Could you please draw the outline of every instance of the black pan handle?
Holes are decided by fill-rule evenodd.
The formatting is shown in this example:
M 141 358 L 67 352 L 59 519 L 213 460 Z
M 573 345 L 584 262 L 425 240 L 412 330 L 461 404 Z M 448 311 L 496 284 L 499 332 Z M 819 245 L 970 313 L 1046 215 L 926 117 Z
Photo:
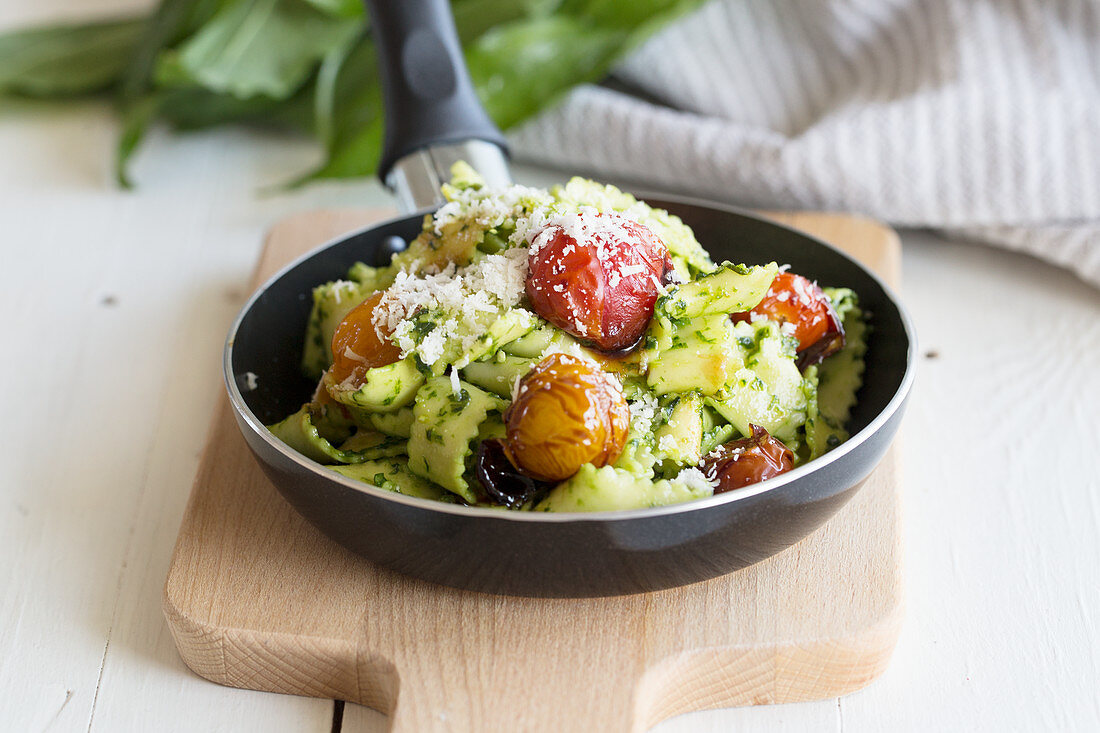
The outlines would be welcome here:
M 477 97 L 464 60 L 449 3 L 445 0 L 365 0 L 377 49 L 385 111 L 385 134 L 378 176 L 397 193 L 403 207 L 412 211 L 438 202 L 438 184 L 447 180 L 450 163 L 464 158 L 494 185 L 508 184 L 505 138 L 489 117 Z M 436 194 L 431 201 L 423 200 L 430 190 Z

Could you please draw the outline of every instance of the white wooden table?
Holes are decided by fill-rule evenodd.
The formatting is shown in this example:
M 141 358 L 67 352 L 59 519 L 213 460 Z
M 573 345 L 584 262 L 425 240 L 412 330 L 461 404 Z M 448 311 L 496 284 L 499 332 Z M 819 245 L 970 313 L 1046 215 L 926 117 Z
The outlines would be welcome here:
M 333 702 L 222 688 L 194 676 L 178 660 L 159 607 L 170 551 L 221 384 L 220 355 L 225 331 L 247 294 L 245 287 L 265 229 L 284 214 L 319 206 L 373 205 L 389 201 L 376 182 L 319 185 L 291 193 L 263 194 L 258 190 L 312 164 L 318 152 L 303 141 L 234 130 L 180 137 L 156 133 L 136 163 L 137 192 L 119 192 L 108 177 L 116 125 L 106 105 L 91 102 L 62 110 L 43 104 L 5 104 L 0 114 L 0 303 L 6 315 L 0 379 L 0 605 L 0 730 L 330 731 L 337 706 Z M 907 618 L 901 642 L 886 675 L 859 694 L 819 703 L 712 711 L 666 721 L 659 731 L 1100 730 L 1100 430 L 1100 294 L 1073 276 L 1025 257 L 908 231 L 904 238 L 904 296 L 917 324 L 923 353 L 904 431 Z M 19 0 L 0 8 L 0 26 L 73 13 L 69 2 Z M 343 712 L 343 730 L 385 730 L 385 716 L 350 704 Z M 519 167 L 516 178 L 539 186 L 561 179 L 562 173 Z M 124 8 L 141 2 L 101 0 L 83 5 L 87 12 Z

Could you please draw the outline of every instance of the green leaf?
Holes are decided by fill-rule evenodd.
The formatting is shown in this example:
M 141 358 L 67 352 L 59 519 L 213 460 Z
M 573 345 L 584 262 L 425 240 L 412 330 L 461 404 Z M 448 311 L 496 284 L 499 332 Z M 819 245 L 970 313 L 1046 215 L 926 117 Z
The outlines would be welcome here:
M 156 74 L 157 84 L 164 86 L 200 86 L 212 92 L 229 94 L 244 99 L 261 95 L 276 99 L 285 99 L 291 96 L 310 78 L 321 58 L 331 49 L 343 43 L 360 30 L 363 20 L 334 17 L 321 12 L 302 0 L 244 0 L 226 6 L 195 34 L 176 49 L 161 54 Z
M 464 46 L 472 42 L 493 28 L 512 21 L 536 17 L 544 17 L 551 14 L 559 0 L 453 0 L 452 10 L 459 39 Z
M 485 34 L 466 53 L 467 63 L 476 88 L 489 114 L 500 127 L 507 129 L 553 103 L 565 92 L 578 83 L 596 81 L 602 77 L 629 36 L 627 31 L 594 26 L 578 18 L 554 16 L 513 23 Z
M 324 56 L 318 69 L 314 90 L 314 131 L 319 140 L 327 149 L 334 144 L 339 85 L 341 71 L 349 57 L 364 37 L 360 36 L 333 48 Z
M 129 185 L 126 166 L 152 123 L 162 120 L 182 130 L 236 123 L 273 124 L 309 131 L 326 147 L 326 163 L 303 179 L 370 175 L 377 166 L 382 138 L 382 102 L 375 55 L 359 0 L 162 0 L 150 17 L 41 28 L 0 35 L 0 93 L 63 97 L 113 89 L 118 93 L 122 126 L 116 157 L 116 172 L 121 185 Z M 578 83 L 600 81 L 622 56 L 664 24 L 701 3 L 697 0 L 453 0 L 452 7 L 475 85 L 493 119 L 506 129 L 545 109 Z
M 133 184 L 128 174 L 129 161 L 144 138 L 150 124 L 160 110 L 161 98 L 154 94 L 127 105 L 122 114 L 122 127 L 116 147 L 115 164 L 115 179 L 121 187 L 127 189 L 133 188 Z
M 244 100 L 228 95 L 219 94 L 199 88 L 186 88 L 155 92 L 126 104 L 122 112 L 122 129 L 116 146 L 115 167 L 116 180 L 123 188 L 132 188 L 132 182 L 127 171 L 130 161 L 145 136 L 149 126 L 159 118 L 177 130 L 190 131 L 222 125 L 237 123 L 289 129 L 301 133 L 309 133 L 312 127 L 312 97 L 310 88 L 304 89 L 289 100 L 273 100 L 262 96 Z
M 317 169 L 293 181 L 290 185 L 300 185 L 314 179 L 360 177 L 374 174 L 380 157 L 383 137 L 383 106 L 374 45 L 365 32 L 346 49 L 334 49 L 323 61 L 316 81 L 315 104 L 315 131 L 326 149 L 326 161 Z M 464 42 L 474 40 L 501 23 L 548 12 L 557 0 L 457 0 L 453 5 L 456 26 L 459 36 Z
M 38 97 L 61 97 L 89 94 L 106 90 L 116 83 L 127 64 L 145 26 L 145 18 L 128 18 L 119 20 L 36 28 L 0 35 L 0 92 Z
M 620 0 L 564 0 L 559 12 L 564 15 L 569 15 L 580 18 L 589 23 L 607 28 L 617 28 L 631 31 L 626 43 L 619 51 L 621 58 L 662 27 L 702 5 L 702 0 L 634 0 L 626 4 Z
M 316 170 L 292 182 L 292 185 L 299 185 L 313 179 L 356 177 L 370 175 L 375 171 L 380 157 L 383 132 L 383 106 L 374 44 L 365 32 L 351 46 L 345 54 L 318 78 L 315 126 L 325 143 L 327 156 L 326 161 Z
M 497 26 L 466 48 L 466 59 L 476 88 L 488 113 L 502 129 L 508 129 L 557 102 L 565 93 L 578 84 L 598 81 L 605 77 L 615 62 L 670 20 L 698 6 L 701 0 L 636 0 L 626 3 L 609 0 L 567 0 L 551 15 L 534 17 Z
M 288 100 L 275 100 L 265 97 L 242 99 L 226 94 L 221 94 L 198 88 L 166 90 L 160 109 L 160 116 L 176 129 L 187 131 L 203 129 L 220 125 L 238 123 L 290 129 L 301 132 L 309 132 L 312 128 L 312 90 L 306 86 Z
M 663 24 L 673 18 L 702 4 L 697 0 L 633 0 L 629 3 L 619 0 L 563 0 L 558 10 L 559 15 L 574 17 L 605 28 L 640 29 L 651 23 Z
M 348 18 L 361 18 L 364 14 L 364 6 L 362 0 L 304 0 L 321 11 L 327 14 L 339 17 Z
M 162 0 L 148 20 L 121 80 L 119 92 L 122 99 L 129 103 L 149 91 L 152 85 L 155 66 L 159 54 L 165 49 L 179 42 L 196 31 L 220 10 L 225 4 L 235 0 Z

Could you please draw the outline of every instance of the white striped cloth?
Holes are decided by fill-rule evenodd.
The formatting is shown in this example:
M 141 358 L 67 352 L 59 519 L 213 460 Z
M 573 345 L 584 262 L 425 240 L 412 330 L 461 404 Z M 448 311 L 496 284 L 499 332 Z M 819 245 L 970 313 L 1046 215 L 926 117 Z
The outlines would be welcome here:
M 606 86 L 581 86 L 557 106 L 510 134 L 513 151 L 520 158 L 610 178 L 751 206 L 859 212 L 904 227 L 934 228 L 1034 254 L 1064 266 L 1100 286 L 1100 0 L 714 0 L 660 32 L 618 66 L 613 77 L 632 94 Z

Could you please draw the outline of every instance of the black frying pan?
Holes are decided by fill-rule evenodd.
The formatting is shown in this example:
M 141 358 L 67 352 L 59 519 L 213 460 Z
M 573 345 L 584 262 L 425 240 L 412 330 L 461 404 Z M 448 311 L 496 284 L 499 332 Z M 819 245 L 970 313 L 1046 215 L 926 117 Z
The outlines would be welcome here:
M 385 567 L 440 584 L 488 592 L 538 596 L 594 596 L 650 591 L 704 580 L 748 566 L 795 543 L 821 524 L 852 496 L 884 454 L 900 422 L 913 377 L 914 339 L 909 318 L 886 286 L 854 260 L 825 243 L 794 230 L 732 208 L 678 199 L 645 197 L 648 202 L 680 216 L 717 261 L 790 263 L 792 270 L 824 284 L 852 287 L 872 317 L 865 378 L 849 428 L 853 437 L 830 453 L 779 477 L 713 498 L 660 508 L 579 514 L 528 513 L 453 505 L 399 495 L 343 477 L 288 448 L 264 428 L 298 409 L 315 387 L 298 370 L 313 286 L 345 276 L 351 263 L 387 264 L 392 251 L 420 231 L 423 212 L 352 232 L 300 258 L 271 279 L 246 304 L 229 332 L 224 357 L 225 379 L 238 424 L 269 479 L 297 510 L 333 540 Z M 435 181 L 405 180 L 431 168 L 440 144 L 452 153 L 470 139 L 499 143 L 499 134 L 481 111 L 466 76 L 446 1 L 377 3 L 371 6 L 387 89 L 388 129 L 383 171 L 403 200 L 417 203 L 417 188 L 428 190 Z M 257 388 L 245 391 L 246 373 L 256 374 Z M 452 75 L 439 83 L 439 63 Z M 492 146 L 475 144 L 475 156 Z

